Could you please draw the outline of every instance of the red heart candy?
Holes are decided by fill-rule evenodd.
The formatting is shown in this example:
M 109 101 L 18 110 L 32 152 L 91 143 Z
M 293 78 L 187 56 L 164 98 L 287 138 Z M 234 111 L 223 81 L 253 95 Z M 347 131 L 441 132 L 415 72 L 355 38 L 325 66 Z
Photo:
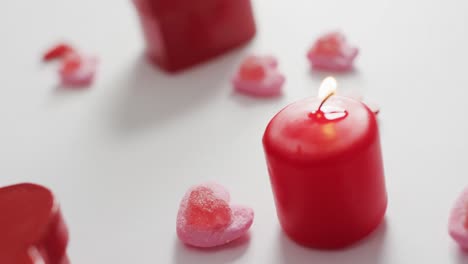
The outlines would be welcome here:
M 53 47 L 46 52 L 43 56 L 43 61 L 50 61 L 56 59 L 60 59 L 62 58 L 69 53 L 73 53 L 74 51 L 74 49 L 69 45 L 65 43 L 59 43 L 59 44 Z
M 229 193 L 223 186 L 213 183 L 208 183 L 195 186 L 189 189 L 182 200 L 180 206 L 177 217 L 176 229 L 179 239 L 186 244 L 197 247 L 207 248 L 214 247 L 226 244 L 241 237 L 246 233 L 253 223 L 254 213 L 252 209 L 244 206 L 234 205 L 229 203 L 230 198 Z
M 246 59 L 242 64 L 240 68 L 239 73 L 240 77 L 244 80 L 248 80 L 257 81 L 264 79 L 266 74 L 265 66 L 261 64 L 258 58 L 251 56 Z
M 231 210 L 228 203 L 224 200 L 216 196 L 212 190 L 204 186 L 199 186 L 192 191 L 189 196 L 186 214 L 187 223 L 199 229 L 203 230 L 218 229 L 228 226 L 231 222 Z
M 26 183 L 0 188 L 0 263 L 9 264 L 35 264 L 39 263 L 50 264 L 69 264 L 66 254 L 66 249 L 68 242 L 68 231 L 57 203 L 51 191 L 39 185 Z

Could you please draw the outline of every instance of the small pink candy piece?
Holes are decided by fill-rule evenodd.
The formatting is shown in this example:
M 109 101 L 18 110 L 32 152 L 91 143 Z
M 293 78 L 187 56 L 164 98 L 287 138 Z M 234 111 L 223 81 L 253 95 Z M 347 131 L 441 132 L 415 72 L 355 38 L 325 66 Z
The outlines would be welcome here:
M 358 49 L 348 44 L 344 35 L 339 32 L 333 32 L 324 35 L 317 40 L 309 51 L 307 56 L 313 67 L 320 70 L 337 71 L 337 72 L 348 71 L 352 69 L 354 60 L 358 54 Z
M 285 81 L 285 78 L 277 69 L 278 64 L 276 58 L 269 56 L 260 57 L 256 56 L 248 56 L 241 65 L 237 73 L 232 80 L 235 89 L 239 92 L 260 97 L 267 97 L 276 96 L 281 94 L 281 89 Z
M 176 228 L 179 239 L 186 244 L 197 247 L 201 247 L 205 248 L 219 246 L 230 242 L 243 236 L 248 230 L 253 222 L 254 214 L 252 209 L 246 207 L 234 205 L 229 206 L 229 194 L 225 188 L 218 184 L 210 183 L 192 187 L 187 192 L 181 202 L 177 218 L 177 223 Z
M 94 80 L 96 74 L 98 61 L 96 57 L 90 56 L 85 56 L 73 53 L 64 58 L 59 69 L 59 74 L 61 81 L 62 85 L 68 87 L 83 87 L 91 85 Z
M 468 250 L 468 186 L 462 193 L 456 201 L 450 215 L 448 227 L 450 236 L 460 245 L 463 249 Z

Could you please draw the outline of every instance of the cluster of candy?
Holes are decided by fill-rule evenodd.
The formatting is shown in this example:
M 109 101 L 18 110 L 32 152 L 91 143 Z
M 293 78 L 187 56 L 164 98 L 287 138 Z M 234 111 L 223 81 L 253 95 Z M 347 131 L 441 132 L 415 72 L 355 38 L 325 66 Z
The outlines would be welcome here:
M 48 62 L 56 60 L 60 60 L 60 64 L 58 72 L 62 85 L 66 87 L 85 87 L 90 85 L 94 80 L 96 74 L 98 61 L 96 57 L 82 54 L 70 46 L 71 45 L 61 43 L 53 47 L 44 54 L 43 59 L 44 62 Z
M 278 71 L 278 64 L 276 58 L 269 56 L 264 57 L 256 56 L 248 56 L 242 63 L 238 71 L 232 80 L 233 85 L 236 90 L 242 93 L 260 97 L 266 97 L 277 96 L 281 94 L 281 89 L 285 81 L 284 75 Z M 320 37 L 313 45 L 306 55 L 314 69 L 336 72 L 343 72 L 352 70 L 354 60 L 358 54 L 358 49 L 348 44 L 343 34 L 339 32 L 333 32 Z
M 53 264 L 70 264 L 66 252 L 68 241 L 68 231 L 56 200 L 50 190 L 41 186 L 33 184 L 19 184 L 11 186 L 0 188 L 0 213 L 4 216 L 0 228 L 0 247 L 4 250 L 0 250 L 0 263 L 17 263 L 32 264 L 36 263 Z M 227 244 L 245 235 L 253 223 L 254 213 L 251 208 L 243 206 L 230 204 L 230 196 L 228 191 L 221 185 L 214 183 L 207 183 L 191 187 L 186 193 L 181 202 L 177 217 L 176 229 L 179 239 L 186 244 L 197 247 L 214 247 Z M 468 188 L 466 188 L 455 203 L 451 213 L 448 226 L 450 235 L 463 249 L 468 249 Z
M 271 56 L 254 56 L 252 55 L 245 58 L 238 70 L 232 79 L 232 83 L 236 91 L 245 94 L 257 97 L 272 97 L 282 95 L 282 87 L 285 82 L 285 78 L 278 68 L 278 62 L 276 58 Z M 313 69 L 335 72 L 345 72 L 353 69 L 353 63 L 358 53 L 358 49 L 350 45 L 343 34 L 339 32 L 332 32 L 324 35 L 317 39 L 306 55 L 309 60 Z M 379 106 L 374 103 L 366 101 L 364 102 L 376 115 L 380 111 Z M 364 101 L 361 95 L 348 96 L 357 100 Z

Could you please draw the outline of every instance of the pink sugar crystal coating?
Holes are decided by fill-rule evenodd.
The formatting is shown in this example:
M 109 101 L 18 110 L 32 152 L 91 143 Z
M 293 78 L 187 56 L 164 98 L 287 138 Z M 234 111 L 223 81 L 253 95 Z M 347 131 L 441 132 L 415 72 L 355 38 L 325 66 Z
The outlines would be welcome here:
M 204 186 L 200 186 L 192 190 L 189 196 L 187 209 L 186 210 L 186 219 L 188 224 L 198 229 L 202 230 L 219 229 L 228 226 L 231 222 L 231 210 L 228 203 L 224 200 L 215 196 L 214 192 L 211 189 Z
M 254 214 L 252 209 L 243 206 L 233 205 L 226 207 L 229 203 L 229 194 L 223 186 L 213 183 L 209 183 L 192 187 L 187 192 L 181 202 L 177 218 L 177 223 L 176 228 L 179 239 L 186 244 L 197 247 L 213 247 L 223 245 L 241 237 L 248 231 L 253 222 Z M 207 216 L 211 212 L 213 216 Z
M 257 56 L 248 56 L 241 65 L 237 73 L 232 80 L 233 85 L 236 91 L 254 96 L 263 97 L 267 97 L 276 96 L 281 94 L 281 89 L 285 81 L 285 77 L 277 70 L 278 65 L 277 61 L 274 57 L 268 56 L 261 57 Z
M 96 74 L 98 61 L 96 57 L 90 56 L 86 56 L 74 54 L 75 57 L 69 59 L 74 62 L 68 61 L 66 57 L 62 62 L 61 66 L 59 69 L 59 74 L 61 81 L 62 85 L 68 87 L 80 87 L 89 86 L 94 80 Z M 76 56 L 80 56 L 77 59 Z
M 309 51 L 307 56 L 313 67 L 320 70 L 337 71 L 337 72 L 348 71 L 352 69 L 354 60 L 358 54 L 358 49 L 348 44 L 344 35 L 339 32 L 332 32 L 322 36 L 317 40 Z
M 451 211 L 448 226 L 449 233 L 452 238 L 464 249 L 468 250 L 468 186 L 462 193 L 456 201 Z

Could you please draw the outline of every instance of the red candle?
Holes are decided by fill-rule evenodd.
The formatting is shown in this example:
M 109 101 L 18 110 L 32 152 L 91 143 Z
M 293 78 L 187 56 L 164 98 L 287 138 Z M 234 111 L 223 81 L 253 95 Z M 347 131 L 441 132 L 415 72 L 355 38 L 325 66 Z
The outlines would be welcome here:
M 133 0 L 138 12 L 146 41 L 146 54 L 155 63 L 164 69 L 171 72 L 180 70 L 218 55 L 247 42 L 255 35 L 256 29 L 250 0 L 192 0 L 188 1 L 174 0 Z
M 361 102 L 347 97 L 333 96 L 336 84 L 333 79 L 327 78 L 322 84 L 318 98 L 308 98 L 291 104 L 278 113 L 269 123 L 264 134 L 263 143 L 278 216 L 282 228 L 289 237 L 300 244 L 311 247 L 329 249 L 345 247 L 364 237 L 374 230 L 382 220 L 386 210 L 387 200 L 377 120 L 374 114 Z

